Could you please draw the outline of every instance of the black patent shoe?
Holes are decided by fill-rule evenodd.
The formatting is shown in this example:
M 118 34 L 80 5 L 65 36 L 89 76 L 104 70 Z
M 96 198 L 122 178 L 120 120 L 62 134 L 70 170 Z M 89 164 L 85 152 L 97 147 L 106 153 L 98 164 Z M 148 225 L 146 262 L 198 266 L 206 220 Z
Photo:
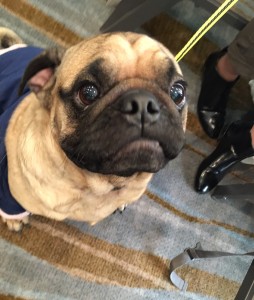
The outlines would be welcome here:
M 198 169 L 195 180 L 195 190 L 200 193 L 204 193 L 208 192 L 214 188 L 230 170 L 235 164 L 242 160 L 246 158 L 254 155 L 254 151 L 252 147 L 251 137 L 250 130 L 254 123 L 243 123 L 242 121 L 238 121 L 231 124 L 225 134 L 222 138 L 217 147 L 208 157 L 203 160 Z
M 216 68 L 217 62 L 227 51 L 227 47 L 221 51 L 213 53 L 208 57 L 204 65 L 203 72 L 201 89 L 200 94 L 198 99 L 197 110 L 200 123 L 203 129 L 209 137 L 214 138 L 218 137 L 223 126 L 225 121 L 226 108 L 230 91 L 238 79 L 238 78 L 234 81 L 230 82 L 226 81 L 217 73 Z

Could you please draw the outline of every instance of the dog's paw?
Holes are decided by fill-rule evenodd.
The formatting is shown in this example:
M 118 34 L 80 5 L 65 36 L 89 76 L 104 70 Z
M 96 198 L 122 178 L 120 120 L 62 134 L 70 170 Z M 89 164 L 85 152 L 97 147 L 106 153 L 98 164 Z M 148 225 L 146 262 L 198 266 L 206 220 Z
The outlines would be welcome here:
M 16 33 L 9 29 L 4 27 L 0 27 L 0 49 L 4 49 L 16 44 L 22 44 L 23 42 L 19 36 Z
M 124 204 L 122 205 L 116 209 L 113 213 L 114 214 L 117 212 L 123 213 L 123 212 L 126 208 L 128 204 Z
M 25 216 L 24 218 L 20 219 L 7 219 L 3 217 L 2 216 L 2 221 L 6 224 L 9 230 L 19 232 L 23 227 L 23 226 L 28 224 L 29 222 L 29 216 Z
M 126 209 L 127 205 L 128 204 L 125 204 L 121 205 L 119 208 L 118 206 L 118 211 L 121 213 Z

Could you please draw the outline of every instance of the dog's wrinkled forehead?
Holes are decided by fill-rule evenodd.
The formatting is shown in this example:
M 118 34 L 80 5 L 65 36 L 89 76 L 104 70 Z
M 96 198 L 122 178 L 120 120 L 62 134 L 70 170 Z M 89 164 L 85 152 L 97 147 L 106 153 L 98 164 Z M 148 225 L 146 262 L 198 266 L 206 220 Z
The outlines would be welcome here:
M 151 38 L 145 35 L 126 32 L 128 33 L 118 33 L 104 34 L 88 40 L 86 40 L 71 48 L 67 51 L 61 63 L 58 82 L 62 87 L 68 89 L 76 79 L 77 75 L 91 68 L 100 62 L 102 69 L 108 71 L 109 75 L 116 77 L 118 81 L 125 78 L 140 77 L 150 79 L 156 74 L 156 70 L 167 69 L 171 67 L 181 76 L 181 71 L 171 52 L 158 42 Z

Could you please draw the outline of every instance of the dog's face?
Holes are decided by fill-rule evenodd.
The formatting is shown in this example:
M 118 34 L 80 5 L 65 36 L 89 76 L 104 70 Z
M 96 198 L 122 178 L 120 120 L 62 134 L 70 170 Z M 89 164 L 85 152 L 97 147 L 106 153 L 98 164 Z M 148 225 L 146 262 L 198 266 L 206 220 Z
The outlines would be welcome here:
M 137 172 L 157 172 L 170 160 L 177 156 L 184 144 L 184 131 L 186 116 L 185 93 L 185 86 L 180 69 L 170 52 L 158 42 L 146 36 L 132 33 L 114 33 L 101 35 L 83 42 L 71 48 L 62 56 L 55 52 L 47 52 L 35 59 L 27 69 L 22 85 L 29 81 L 45 109 L 49 110 L 52 130 L 55 138 L 69 159 L 80 168 L 98 173 L 122 176 L 129 176 Z M 41 83 L 40 76 L 44 78 Z

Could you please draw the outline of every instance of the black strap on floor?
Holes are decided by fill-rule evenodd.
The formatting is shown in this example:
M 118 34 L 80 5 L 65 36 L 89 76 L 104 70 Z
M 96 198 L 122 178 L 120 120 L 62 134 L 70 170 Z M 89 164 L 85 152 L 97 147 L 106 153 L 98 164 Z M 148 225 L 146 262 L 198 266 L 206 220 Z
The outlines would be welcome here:
M 203 250 L 200 243 L 197 243 L 196 247 L 195 248 L 191 248 L 185 249 L 183 253 L 180 254 L 171 260 L 170 265 L 169 275 L 170 279 L 174 286 L 183 291 L 186 291 L 188 284 L 175 273 L 175 270 L 184 265 L 194 260 L 210 258 L 216 258 L 226 256 L 253 256 L 254 258 L 254 252 L 250 252 L 242 254 L 238 254 L 234 253 L 218 251 L 211 251 Z M 253 279 L 252 277 L 252 281 L 254 281 L 254 274 L 252 273 Z

